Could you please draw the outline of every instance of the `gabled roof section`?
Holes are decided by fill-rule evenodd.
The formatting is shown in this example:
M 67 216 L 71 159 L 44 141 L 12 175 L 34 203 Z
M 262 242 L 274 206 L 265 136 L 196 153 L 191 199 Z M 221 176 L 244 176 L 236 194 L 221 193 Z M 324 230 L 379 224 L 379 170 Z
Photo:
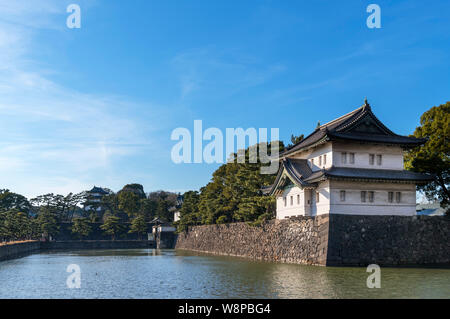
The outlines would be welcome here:
M 92 193 L 106 194 L 105 195 L 109 193 L 103 189 L 104 188 L 94 186 L 89 192 Z
M 274 195 L 277 191 L 281 191 L 283 188 L 292 183 L 300 188 L 315 187 L 315 185 L 304 180 L 312 174 L 311 169 L 305 159 L 288 159 L 288 158 L 281 161 L 278 173 L 274 183 L 269 187 L 262 188 L 262 192 L 266 194 Z
M 376 117 L 366 99 L 365 104 L 357 109 L 325 124 L 318 127 L 315 131 L 288 150 L 279 155 L 280 157 L 313 147 L 322 143 L 333 140 L 342 140 L 382 144 L 389 144 L 398 145 L 407 148 L 417 146 L 426 142 L 426 139 L 421 139 L 397 135 L 388 128 Z

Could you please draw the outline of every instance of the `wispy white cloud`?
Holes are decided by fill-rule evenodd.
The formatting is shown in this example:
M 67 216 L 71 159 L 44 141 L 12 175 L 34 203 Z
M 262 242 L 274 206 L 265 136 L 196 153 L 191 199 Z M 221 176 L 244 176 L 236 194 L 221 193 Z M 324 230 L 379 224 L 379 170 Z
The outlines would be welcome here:
M 246 89 L 260 85 L 287 70 L 282 63 L 264 64 L 253 57 L 248 56 L 234 50 L 227 49 L 221 50 L 214 47 L 205 47 L 203 48 L 191 49 L 179 54 L 172 60 L 172 64 L 179 78 L 181 89 L 180 97 L 183 99 L 197 92 L 207 92 L 213 96 L 224 95 L 231 95 Z
M 152 128 L 148 128 L 136 112 L 141 106 L 124 97 L 95 95 L 78 92 L 52 81 L 47 75 L 49 71 L 41 69 L 31 56 L 36 46 L 34 39 L 41 29 L 51 29 L 57 31 L 64 27 L 65 6 L 59 1 L 48 0 L 36 2 L 0 0 L 0 137 L 0 188 L 6 187 L 30 196 L 45 192 L 59 192 L 80 191 L 92 185 L 94 176 L 101 174 L 114 175 L 113 163 L 155 146 L 156 142 L 151 140 L 149 133 L 159 128 L 156 123 Z

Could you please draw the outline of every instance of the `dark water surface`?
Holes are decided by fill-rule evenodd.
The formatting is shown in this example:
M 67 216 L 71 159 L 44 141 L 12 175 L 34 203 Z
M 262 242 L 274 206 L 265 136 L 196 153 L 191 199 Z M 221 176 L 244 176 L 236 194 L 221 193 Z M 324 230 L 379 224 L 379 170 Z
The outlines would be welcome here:
M 183 251 L 144 249 L 132 249 L 128 250 L 96 250 L 61 252 L 46 252 L 8 261 L 0 262 L 0 298 L 450 298 L 450 269 L 388 268 L 381 268 L 381 289 L 367 289 L 366 282 L 368 275 L 365 268 L 336 268 L 250 261 L 245 259 L 197 254 Z M 68 264 L 78 264 L 81 270 L 81 289 L 68 289 L 66 282 L 69 275 L 66 271 Z

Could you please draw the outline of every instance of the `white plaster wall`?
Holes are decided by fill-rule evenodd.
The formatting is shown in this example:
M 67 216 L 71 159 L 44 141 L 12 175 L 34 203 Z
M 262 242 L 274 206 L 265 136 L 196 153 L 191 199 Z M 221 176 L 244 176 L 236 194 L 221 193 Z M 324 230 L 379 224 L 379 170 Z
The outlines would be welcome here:
M 176 231 L 176 228 L 175 227 L 167 226 L 159 226 L 158 229 L 159 232 L 171 232 Z
M 333 160 L 332 143 L 328 142 L 317 147 L 313 149 L 311 149 L 295 154 L 292 158 L 303 159 L 307 159 L 313 171 L 319 170 L 323 168 L 329 168 L 333 165 Z M 322 156 L 322 164 L 319 168 L 319 157 Z M 326 164 L 323 163 L 324 161 L 323 155 L 326 155 Z M 314 159 L 314 164 L 315 165 L 311 166 L 311 159 Z
M 333 142 L 332 151 L 333 149 L 333 165 L 337 167 L 354 167 L 363 168 L 382 169 L 403 170 L 403 151 L 401 147 L 391 146 L 383 146 L 349 143 L 345 143 Z M 374 166 L 369 164 L 369 154 L 382 155 L 382 165 L 377 165 L 376 158 L 375 156 Z M 343 164 L 341 161 L 341 156 L 342 152 L 347 152 L 347 164 Z M 350 165 L 349 161 L 349 153 L 355 153 L 355 163 Z
M 415 185 L 411 184 L 387 183 L 367 183 L 355 182 L 331 181 L 330 186 L 331 190 L 330 207 L 330 213 L 335 214 L 377 215 L 398 215 L 411 216 L 416 215 L 416 192 Z M 361 202 L 361 191 L 374 191 L 374 202 L 368 202 L 368 192 L 366 202 Z M 394 192 L 394 199 L 393 203 L 388 203 L 388 192 Z M 340 201 L 340 190 L 346 190 L 345 202 Z M 395 192 L 401 192 L 401 202 L 397 203 L 395 199 Z
M 282 196 L 276 197 L 276 219 L 282 219 L 293 216 L 305 215 L 305 191 L 296 186 L 293 187 L 288 188 L 283 192 Z M 300 195 L 300 204 L 297 203 L 297 195 Z M 293 205 L 291 205 L 290 198 L 293 195 Z M 287 205 L 285 207 L 283 197 L 286 197 L 286 201 Z
M 276 198 L 276 219 L 283 219 L 287 217 L 311 215 L 312 216 L 324 214 L 328 214 L 330 210 L 330 186 L 329 181 L 321 182 L 316 190 L 304 190 L 296 186 L 285 189 L 282 195 Z M 319 192 L 319 203 L 316 202 L 316 192 Z M 297 203 L 297 195 L 300 195 L 300 204 Z M 293 196 L 293 205 L 291 205 L 290 197 Z M 284 206 L 284 198 L 286 198 L 286 206 Z
M 330 183 L 329 181 L 326 181 L 319 183 L 318 187 L 314 190 L 313 191 L 312 212 L 312 216 L 326 214 L 328 214 L 330 210 Z M 316 202 L 316 193 L 319 193 L 319 202 Z

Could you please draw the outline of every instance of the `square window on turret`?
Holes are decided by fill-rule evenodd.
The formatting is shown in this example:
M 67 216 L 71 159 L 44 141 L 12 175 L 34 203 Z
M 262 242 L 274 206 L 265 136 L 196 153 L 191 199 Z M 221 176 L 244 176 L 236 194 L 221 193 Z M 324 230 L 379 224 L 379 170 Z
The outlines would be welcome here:
M 354 164 L 355 162 L 355 153 L 349 153 L 349 162 L 350 164 Z
M 341 155 L 341 160 L 342 164 L 346 164 L 347 162 L 347 154 L 346 152 L 342 152 Z
M 369 154 L 369 163 L 370 165 L 374 165 L 375 157 L 375 155 L 373 154 Z
M 377 165 L 382 165 L 382 155 L 377 155 Z
M 365 191 L 361 191 L 361 202 L 366 202 L 366 196 L 367 192 Z
M 388 202 L 391 203 L 393 202 L 394 193 L 392 192 L 388 192 Z

